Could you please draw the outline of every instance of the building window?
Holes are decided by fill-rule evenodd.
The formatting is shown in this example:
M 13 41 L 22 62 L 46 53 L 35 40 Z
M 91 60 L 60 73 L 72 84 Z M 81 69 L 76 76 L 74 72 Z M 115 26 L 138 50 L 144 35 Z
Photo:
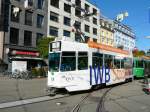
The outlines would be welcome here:
M 32 46 L 32 32 L 30 31 L 24 31 L 24 46 Z
M 81 7 L 81 0 L 75 0 L 75 4 L 77 7 Z
M 74 26 L 76 29 L 81 29 L 81 22 L 75 21 Z
M 90 26 L 86 25 L 85 26 L 85 32 L 90 32 Z
M 65 3 L 64 4 L 64 11 L 69 12 L 67 13 L 71 13 L 71 6 Z
M 17 45 L 19 40 L 19 29 L 14 28 L 10 28 L 10 44 L 14 44 Z
M 70 32 L 66 30 L 64 30 L 63 35 L 67 37 L 70 37 Z
M 70 26 L 71 20 L 70 18 L 66 17 L 64 17 L 64 25 Z
M 105 26 L 105 24 L 102 20 L 101 25 L 104 26 Z
M 25 25 L 29 25 L 32 26 L 32 16 L 33 12 L 27 11 L 25 13 Z
M 28 4 L 29 6 L 33 6 L 33 0 L 28 0 Z
M 81 17 L 81 0 L 75 0 L 75 6 L 76 4 L 75 12 L 75 16 L 80 17 Z
M 97 35 L 97 29 L 95 28 L 93 28 L 93 34 L 96 35 Z
M 103 32 L 102 30 L 101 35 L 104 36 L 104 31 Z
M 37 8 L 39 9 L 43 9 L 44 4 L 44 0 L 37 0 Z
M 76 7 L 75 12 L 75 16 L 80 17 L 81 17 L 81 13 L 80 9 L 77 9 Z
M 37 33 L 36 36 L 36 45 L 37 45 L 39 40 L 43 37 L 43 34 L 39 33 Z
M 20 16 L 20 9 L 18 7 L 12 6 L 11 7 L 11 21 L 15 22 L 19 22 Z
M 50 30 L 49 34 L 52 36 L 58 37 L 58 28 L 51 26 L 50 25 Z
M 104 43 L 104 37 L 102 37 L 102 43 Z
M 40 28 L 43 26 L 44 16 L 39 14 L 37 16 L 37 27 Z
M 50 20 L 57 22 L 59 21 L 59 14 L 55 13 L 51 11 L 50 14 Z
M 89 12 L 90 6 L 86 4 L 85 5 L 85 14 L 88 14 Z M 86 17 L 85 19 L 86 21 L 90 21 L 89 17 Z
M 80 34 L 76 33 L 75 34 L 75 41 L 80 42 L 82 42 L 82 39 Z
M 59 8 L 59 0 L 51 0 L 51 5 L 57 8 Z
M 94 7 L 93 9 L 93 14 L 96 15 L 97 15 L 97 11 Z
M 86 13 L 89 13 L 89 8 L 91 7 L 87 4 L 85 4 L 85 9 Z
M 95 18 L 93 18 L 93 24 L 97 25 L 97 19 Z
M 98 42 L 96 41 L 98 40 L 93 38 L 93 42 Z

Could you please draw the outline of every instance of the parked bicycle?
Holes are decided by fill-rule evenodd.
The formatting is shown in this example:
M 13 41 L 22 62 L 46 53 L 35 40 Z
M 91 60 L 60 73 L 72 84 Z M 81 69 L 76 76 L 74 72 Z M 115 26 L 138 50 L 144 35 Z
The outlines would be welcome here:
M 12 73 L 13 72 L 6 70 L 8 71 L 4 71 L 2 74 L 3 77 L 11 77 Z
M 14 70 L 14 71 L 11 76 L 11 78 L 19 79 L 23 79 L 27 80 L 32 79 L 32 75 L 30 71 L 24 71 Z

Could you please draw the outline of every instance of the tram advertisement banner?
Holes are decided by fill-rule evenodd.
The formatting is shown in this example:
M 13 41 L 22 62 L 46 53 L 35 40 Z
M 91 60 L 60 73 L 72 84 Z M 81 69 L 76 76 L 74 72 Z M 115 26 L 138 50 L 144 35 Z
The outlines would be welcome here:
M 98 67 L 99 68 L 93 68 L 91 65 L 90 68 L 90 85 L 96 85 L 104 83 L 106 83 L 106 85 L 109 85 L 117 83 L 124 82 L 125 80 L 126 79 L 131 77 L 132 73 L 132 69 L 111 69 L 103 67 L 102 68 Z
M 118 83 L 126 81 L 124 80 L 126 79 L 130 77 L 131 77 L 132 73 L 132 69 L 110 69 L 110 80 L 111 81 L 107 82 L 107 85 Z

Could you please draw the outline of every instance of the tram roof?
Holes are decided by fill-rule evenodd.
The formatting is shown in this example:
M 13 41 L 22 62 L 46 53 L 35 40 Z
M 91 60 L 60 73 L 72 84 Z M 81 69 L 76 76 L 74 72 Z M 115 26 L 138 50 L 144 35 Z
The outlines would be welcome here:
M 102 44 L 96 43 L 92 41 L 89 41 L 88 44 L 89 47 L 94 48 L 100 49 L 108 51 L 122 54 L 129 55 L 129 52 L 128 51 L 117 48 L 110 46 Z
M 62 46 L 61 47 L 62 51 L 89 51 L 89 48 L 93 48 L 102 50 L 103 52 L 116 53 L 123 55 L 129 55 L 131 54 L 127 51 L 117 48 L 112 47 L 107 45 L 99 44 L 92 41 L 90 41 L 87 43 L 81 43 L 72 41 L 71 43 L 71 41 L 67 41 L 61 40 Z

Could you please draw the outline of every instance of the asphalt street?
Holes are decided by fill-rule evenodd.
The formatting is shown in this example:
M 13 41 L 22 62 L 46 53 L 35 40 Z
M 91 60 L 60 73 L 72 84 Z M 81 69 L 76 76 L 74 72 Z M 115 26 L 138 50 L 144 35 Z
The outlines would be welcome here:
M 96 112 L 97 108 L 99 107 L 99 112 L 150 112 L 150 96 L 146 94 L 142 91 L 143 85 L 141 80 L 137 80 L 132 82 L 123 84 L 117 86 L 104 88 L 103 89 L 99 89 L 91 93 L 78 107 L 78 111 L 72 111 L 73 109 L 81 100 L 83 98 L 89 93 L 85 92 L 81 92 L 73 95 L 60 98 L 46 100 L 39 102 L 13 107 L 8 108 L 0 109 L 0 112 Z M 21 97 L 22 99 L 26 99 L 34 97 L 43 96 L 47 95 L 46 94 L 44 90 L 46 86 L 46 79 L 42 79 L 24 80 L 19 80 L 17 83 L 20 84 L 16 86 L 16 80 L 8 79 L 2 80 L 1 78 L 0 83 L 0 105 L 4 103 L 4 102 L 8 102 L 17 100 Z M 17 91 L 19 91 L 20 91 L 20 95 L 19 95 Z M 19 90 L 15 89 L 18 88 L 19 85 L 19 89 Z

